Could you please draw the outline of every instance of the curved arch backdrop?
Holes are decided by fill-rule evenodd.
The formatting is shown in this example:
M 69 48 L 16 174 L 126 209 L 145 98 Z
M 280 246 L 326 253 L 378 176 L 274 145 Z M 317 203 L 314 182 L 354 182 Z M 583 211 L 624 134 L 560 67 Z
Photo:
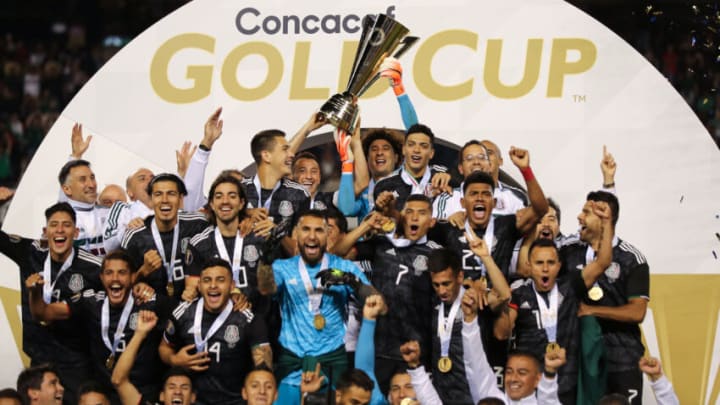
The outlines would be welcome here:
M 63 112 L 34 157 L 17 192 L 5 222 L 5 231 L 30 236 L 38 235 L 43 225 L 42 211 L 57 199 L 56 173 L 70 154 L 69 130 L 75 121 L 84 123 L 85 132 L 96 135 L 86 157 L 92 162 L 100 184 L 120 183 L 139 165 L 166 172 L 175 170 L 174 150 L 185 140 L 199 141 L 205 119 L 218 106 L 224 106 L 225 133 L 212 154 L 209 177 L 226 167 L 242 167 L 251 162 L 248 139 L 259 130 L 274 126 L 292 134 L 329 96 L 344 89 L 364 14 L 383 12 L 394 16 L 422 40 L 402 59 L 406 87 L 422 122 L 430 125 L 439 137 L 459 145 L 472 138 L 492 138 L 505 152 L 511 144 L 530 149 L 534 170 L 547 194 L 559 201 L 564 213 L 563 232 L 574 232 L 585 193 L 602 182 L 598 167 L 604 144 L 619 161 L 617 180 L 622 209 L 617 233 L 643 250 L 651 266 L 651 305 L 642 328 L 649 352 L 660 355 L 683 403 L 716 403 L 719 390 L 720 334 L 718 322 L 720 303 L 720 245 L 720 152 L 683 99 L 651 64 L 607 28 L 567 3 L 557 0 L 509 0 L 501 2 L 449 1 L 303 1 L 267 1 L 195 0 L 160 21 L 127 45 L 90 80 Z M 0 323 L 0 356 L 0 386 L 12 386 L 24 360 L 20 350 L 19 280 L 13 263 L 2 256 Z M 364 126 L 403 127 L 394 98 L 384 82 L 376 84 L 360 102 Z M 512 176 L 519 177 L 514 167 L 504 167 Z

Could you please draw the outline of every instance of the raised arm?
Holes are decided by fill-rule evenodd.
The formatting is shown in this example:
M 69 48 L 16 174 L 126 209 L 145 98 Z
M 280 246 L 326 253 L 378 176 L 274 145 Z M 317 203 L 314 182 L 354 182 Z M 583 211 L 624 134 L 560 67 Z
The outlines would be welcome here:
M 260 263 L 257 270 L 258 292 L 263 295 L 274 295 L 277 291 L 277 285 L 275 279 L 273 270 L 271 264 Z
M 407 371 L 411 378 L 411 382 L 415 391 L 418 401 L 424 405 L 442 405 L 442 402 L 437 392 L 429 378 L 427 373 L 420 362 L 420 344 L 416 341 L 408 341 L 399 348 L 403 359 L 409 367 Z
M 365 372 L 373 380 L 374 384 L 372 395 L 371 404 L 382 403 L 383 398 L 375 374 L 375 359 L 374 336 L 376 320 L 383 310 L 385 303 L 380 295 L 374 295 L 367 298 L 363 310 L 363 319 L 355 353 L 355 367 Z
M 328 123 L 325 119 L 324 115 L 317 112 L 314 112 L 309 118 L 290 140 L 289 143 L 289 151 L 294 154 L 297 153 L 300 147 L 310 133 Z
M 600 164 L 602 174 L 603 178 L 603 190 L 611 193 L 616 194 L 615 176 L 617 167 L 616 163 L 612 154 L 607 151 L 607 147 L 603 144 L 603 157 Z
M 517 211 L 516 216 L 516 227 L 521 233 L 525 234 L 529 232 L 545 214 L 549 207 L 547 200 L 530 166 L 530 156 L 527 150 L 516 148 L 512 146 L 509 153 L 511 159 L 515 165 L 520 171 L 526 183 L 530 206 Z
M 597 201 L 599 202 L 591 202 L 593 211 L 602 221 L 601 241 L 598 250 L 596 259 L 587 265 L 582 271 L 582 277 L 586 288 L 590 288 L 603 273 L 612 262 L 612 220 L 609 205 L 605 202 Z
M 406 129 L 410 128 L 413 125 L 418 123 L 418 118 L 414 107 L 405 91 L 402 79 L 402 67 L 398 60 L 392 57 L 388 57 L 383 62 L 380 68 L 380 76 L 388 78 L 389 83 L 398 101 L 403 122 Z
M 389 220 L 376 211 L 373 211 L 354 229 L 343 236 L 333 247 L 333 253 L 342 257 L 346 256 L 361 237 L 373 229 L 380 229 L 383 223 Z
M 135 332 L 118 359 L 111 377 L 111 381 L 118 394 L 123 405 L 136 405 L 140 403 L 142 395 L 130 381 L 129 375 L 142 343 L 155 326 L 158 320 L 157 316 L 153 311 L 141 310 L 138 314 L 138 320 Z
M 204 131 L 203 138 L 198 147 L 194 150 L 187 166 L 187 173 L 183 177 L 189 194 L 184 199 L 184 211 L 193 212 L 202 208 L 207 201 L 203 194 L 205 173 L 209 160 L 210 153 L 215 142 L 221 137 L 224 122 L 220 117 L 223 108 L 219 106 L 207 120 L 204 126 Z
M 509 301 L 511 297 L 511 290 L 504 276 L 492 257 L 491 253 L 483 239 L 478 237 L 471 228 L 469 233 L 465 232 L 466 239 L 471 250 L 476 256 L 480 258 L 487 271 L 488 276 L 492 284 L 492 292 L 496 295 L 490 299 L 481 298 L 480 302 L 484 301 L 490 304 L 492 310 L 494 311 Z M 482 291 L 477 291 L 485 295 L 486 286 L 481 286 Z
M 34 319 L 40 321 L 48 321 L 64 320 L 70 318 L 70 311 L 66 303 L 46 303 L 43 299 L 43 291 L 44 281 L 41 273 L 34 273 L 29 276 L 25 282 L 29 297 L 29 304 L 31 313 Z
M 639 362 L 639 369 L 646 374 L 650 381 L 650 385 L 654 393 L 658 405 L 679 405 L 680 403 L 678 398 L 669 380 L 663 374 L 660 360 L 654 357 L 642 357 Z

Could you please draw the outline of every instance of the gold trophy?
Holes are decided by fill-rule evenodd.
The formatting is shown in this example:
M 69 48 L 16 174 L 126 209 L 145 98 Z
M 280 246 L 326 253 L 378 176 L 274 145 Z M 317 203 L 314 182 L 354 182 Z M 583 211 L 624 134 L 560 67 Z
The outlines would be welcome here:
M 363 29 L 348 83 L 345 91 L 334 95 L 321 107 L 320 112 L 327 122 L 349 134 L 353 134 L 359 115 L 359 109 L 357 105 L 357 99 L 379 78 L 379 68 L 385 58 L 391 55 L 397 59 L 403 54 L 417 41 L 418 37 L 407 36 L 409 30 L 397 21 L 383 14 L 379 14 L 375 16 L 368 16 L 364 21 Z

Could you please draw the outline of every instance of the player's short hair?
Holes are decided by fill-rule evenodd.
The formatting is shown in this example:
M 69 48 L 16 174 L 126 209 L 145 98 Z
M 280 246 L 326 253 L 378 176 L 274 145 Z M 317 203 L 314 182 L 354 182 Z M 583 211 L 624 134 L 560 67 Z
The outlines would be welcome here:
M 560 256 L 559 251 L 554 241 L 542 238 L 539 238 L 532 242 L 532 243 L 528 250 L 528 257 L 531 257 L 532 251 L 536 248 L 542 248 L 546 247 L 551 248 L 555 251 L 559 260 Z
M 384 140 L 389 143 L 392 148 L 394 153 L 399 157 L 402 156 L 402 149 L 396 138 L 392 134 L 387 131 L 383 129 L 379 129 L 372 132 L 368 134 L 362 142 L 363 151 L 366 157 L 368 156 L 370 147 L 375 141 L 380 140 Z M 395 164 L 399 164 L 399 158 L 397 163 Z
M 611 193 L 604 191 L 593 191 L 587 194 L 586 201 L 592 201 L 605 202 L 608 204 L 611 211 L 611 215 L 613 226 L 615 226 L 619 218 L 619 201 L 615 195 Z
M 318 166 L 320 166 L 320 162 L 316 155 L 308 151 L 304 151 L 299 153 L 294 157 L 292 165 L 292 171 L 294 172 L 297 162 L 302 159 L 307 159 L 315 161 Z
M 213 200 L 216 188 L 221 184 L 228 183 L 235 185 L 238 191 L 239 197 L 245 202 L 247 202 L 245 189 L 240 180 L 237 179 L 234 175 L 221 173 L 213 182 L 211 185 L 208 196 L 208 203 Z M 207 212 L 209 223 L 216 224 L 216 215 L 210 208 Z M 246 212 L 246 204 L 243 204 L 242 208 L 239 210 L 238 217 L 243 218 Z
M 235 176 L 240 178 L 240 180 L 246 178 L 245 174 L 241 171 L 237 169 L 224 169 L 219 173 L 218 177 L 223 176 Z
M 474 145 L 480 146 L 485 152 L 487 152 L 487 148 L 479 141 L 474 139 L 465 143 L 462 147 L 458 152 L 458 164 L 462 163 L 464 159 L 464 153 L 467 148 Z
M 428 197 L 423 194 L 411 194 L 411 196 L 410 194 L 406 200 L 405 205 L 406 207 L 409 202 L 423 202 L 427 204 L 431 209 L 432 207 L 432 200 Z
M 261 364 L 256 366 L 253 368 L 247 373 L 243 382 L 243 386 L 247 383 L 248 379 L 252 373 L 257 372 L 266 372 L 273 376 L 273 382 L 274 380 L 277 386 L 277 380 L 276 380 L 274 375 L 272 369 L 268 367 L 265 363 L 261 363 Z
M 355 386 L 365 391 L 372 392 L 375 384 L 365 372 L 356 368 L 349 369 L 342 373 L 336 385 L 337 391 L 343 391 L 353 386 Z
M 24 369 L 18 376 L 16 387 L 17 391 L 21 398 L 24 405 L 30 404 L 30 400 L 28 392 L 29 389 L 40 389 L 45 373 L 52 373 L 59 377 L 59 376 L 54 366 L 48 363 L 46 363 Z
M 327 223 L 328 216 L 326 210 L 320 210 L 312 208 L 305 208 L 299 211 L 297 216 L 297 220 L 296 224 L 298 224 L 303 217 L 313 217 L 323 219 Z
M 161 173 L 154 176 L 148 184 L 147 191 L 148 195 L 152 196 L 152 191 L 155 184 L 159 182 L 172 182 L 176 184 L 178 192 L 183 196 L 187 196 L 188 193 L 185 185 L 183 180 L 178 176 L 174 174 L 170 173 Z
M 131 273 L 135 273 L 137 269 L 131 257 L 126 250 L 122 249 L 118 249 L 112 251 L 105 255 L 102 261 L 101 269 L 104 269 L 107 262 L 111 260 L 118 260 L 122 261 L 126 263 Z
M 109 394 L 105 387 L 98 382 L 94 380 L 90 380 L 82 383 L 78 388 L 77 396 L 78 400 L 85 394 L 90 393 L 97 393 L 103 395 L 109 402 Z
M 337 226 L 342 233 L 347 233 L 348 227 L 347 218 L 337 209 L 331 206 L 326 209 L 326 216 L 327 220 L 334 219 Z
M 275 145 L 275 137 L 285 137 L 286 135 L 283 131 L 276 129 L 267 129 L 269 130 L 264 130 L 254 135 L 251 141 L 251 153 L 257 166 L 261 163 L 262 159 L 261 153 L 264 151 L 270 151 Z
M 435 136 L 431 129 L 427 126 L 419 123 L 416 123 L 407 129 L 405 136 L 405 140 L 407 140 L 408 136 L 415 133 L 422 133 L 430 138 L 431 147 L 434 147 L 434 142 Z
M 471 184 L 488 184 L 491 188 L 494 193 L 495 186 L 492 176 L 488 173 L 481 171 L 475 171 L 467 176 L 464 181 L 463 186 L 463 195 Z
M 559 206 L 556 201 L 555 202 L 552 198 L 548 198 L 547 201 L 548 201 L 548 205 L 553 208 L 556 212 L 556 216 L 558 224 L 562 223 L 561 222 L 561 211 Z
M 617 393 L 613 393 L 602 396 L 598 402 L 598 405 L 630 405 L 629 399 L 625 396 L 621 394 Z
M 478 405 L 505 405 L 505 402 L 495 397 L 486 397 L 481 399 L 480 399 L 477 404 Z
M 0 399 L 6 399 L 15 400 L 22 404 L 23 402 L 22 396 L 20 395 L 16 389 L 10 388 L 6 388 L 1 390 L 0 391 Z
M 209 259 L 204 263 L 202 268 L 201 273 L 210 268 L 215 267 L 221 267 L 226 269 L 232 278 L 233 273 L 232 272 L 232 268 L 228 261 L 218 257 L 214 257 Z
M 428 257 L 428 268 L 431 273 L 439 273 L 449 269 L 452 271 L 453 276 L 458 275 L 461 270 L 461 260 L 457 253 L 444 247 L 442 248 L 436 249 L 431 252 Z
M 45 214 L 46 222 L 49 221 L 50 217 L 54 215 L 55 213 L 60 212 L 66 212 L 71 218 L 74 225 L 77 221 L 76 214 L 74 210 L 70 204 L 66 202 L 59 202 L 49 207 L 45 210 Z
M 58 179 L 61 186 L 65 184 L 69 176 L 70 172 L 73 168 L 84 166 L 90 168 L 90 162 L 86 160 L 81 159 L 72 160 L 67 162 L 61 169 L 58 176 Z
M 179 367 L 172 367 L 163 375 L 162 384 L 162 388 L 163 390 L 169 378 L 178 376 L 181 377 L 185 377 L 189 380 L 192 392 L 195 392 L 195 388 L 192 382 L 192 378 L 190 373 L 184 369 Z
M 508 354 L 507 361 L 508 362 L 513 358 L 517 357 L 520 358 L 527 358 L 531 360 L 535 367 L 538 373 L 542 371 L 543 369 L 541 361 L 536 355 L 531 352 L 522 350 L 513 350 Z

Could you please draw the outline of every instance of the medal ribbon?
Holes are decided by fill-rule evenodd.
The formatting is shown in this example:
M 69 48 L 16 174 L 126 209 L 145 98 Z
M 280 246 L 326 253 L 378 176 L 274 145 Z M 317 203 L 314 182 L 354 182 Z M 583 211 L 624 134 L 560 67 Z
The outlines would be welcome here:
M 61 275 L 64 272 L 71 266 L 75 253 L 74 248 L 72 248 L 68 257 L 62 265 L 54 281 L 52 281 L 51 268 L 51 255 L 49 252 L 44 263 L 43 270 L 43 277 L 44 281 L 43 288 L 43 299 L 46 304 L 51 303 L 53 289 Z
M 173 267 L 175 262 L 179 237 L 179 218 L 174 227 L 173 232 L 172 249 L 170 261 L 166 262 L 167 258 L 164 249 L 164 245 L 157 225 L 154 218 L 151 225 L 151 230 L 154 242 L 157 249 L 164 263 L 166 270 L 168 283 L 172 283 L 174 279 L 173 276 Z
M 483 239 L 487 247 L 489 252 L 492 254 L 493 243 L 494 239 L 494 217 L 491 216 L 483 236 Z M 476 261 L 481 268 L 481 274 L 486 277 L 487 271 L 484 264 L 480 258 L 474 255 Z M 469 237 L 472 238 L 473 232 L 468 220 L 466 218 L 465 225 L 465 230 Z M 470 241 L 468 240 L 468 246 Z
M 274 187 L 270 195 L 264 203 L 262 201 L 262 190 L 258 174 L 253 179 L 253 183 L 255 188 L 258 195 L 258 207 L 255 208 L 261 208 L 259 207 L 266 208 L 269 212 L 273 194 L 279 189 L 281 184 L 282 180 L 279 180 Z
M 247 284 L 247 279 L 242 286 L 239 282 L 239 274 L 241 266 L 243 244 L 243 240 L 238 230 L 236 234 L 232 260 L 230 260 L 224 241 L 219 228 L 216 225 L 214 232 L 215 243 L 217 247 L 220 257 L 231 264 L 233 279 L 237 287 L 245 287 Z
M 202 336 L 202 321 L 204 306 L 204 300 L 202 297 L 198 299 L 194 317 L 193 328 L 193 333 L 195 345 L 198 352 L 202 352 L 205 351 L 205 346 L 207 342 L 218 330 L 225 322 L 231 313 L 233 306 L 232 301 L 228 300 L 225 307 L 218 317 L 212 323 L 204 339 Z
M 440 303 L 438 314 L 438 319 L 437 334 L 440 339 L 441 353 L 441 357 L 448 357 L 453 325 L 461 303 L 465 290 L 461 285 L 458 295 L 452 305 L 447 318 L 445 318 L 444 311 L 444 302 Z
M 308 295 L 309 309 L 312 314 L 316 315 L 320 313 L 320 308 L 323 296 L 322 290 L 320 287 L 320 281 L 318 278 L 316 288 L 313 288 L 311 280 L 303 259 L 300 257 L 299 262 L 298 269 Z M 320 269 L 327 269 L 329 264 L 327 256 L 323 255 L 320 267 Z
M 549 294 L 549 306 L 538 292 L 535 287 L 535 283 L 531 283 L 537 300 L 540 313 L 540 320 L 541 326 L 545 329 L 549 342 L 556 342 L 557 336 L 558 308 L 558 299 L 559 293 L 557 284 L 555 284 Z
M 101 311 L 101 333 L 102 339 L 106 347 L 111 352 L 111 356 L 114 356 L 117 351 L 131 312 L 134 302 L 132 295 L 128 290 L 128 296 L 120 317 L 114 336 L 112 343 L 110 341 L 108 332 L 110 319 L 109 310 L 109 300 L 106 296 L 104 300 Z
M 591 244 L 588 243 L 585 256 L 585 264 L 586 266 L 590 263 L 595 260 L 596 256 L 596 254 Z M 615 236 L 614 235 L 612 242 L 612 246 L 615 247 L 619 243 L 619 239 Z M 593 285 L 593 287 L 599 286 L 599 281 L 595 281 Z
M 405 183 L 412 186 L 411 194 L 419 194 L 428 195 L 429 190 L 426 189 L 431 179 L 431 176 L 429 167 L 426 167 L 425 171 L 422 178 L 418 183 L 415 178 L 403 168 L 401 170 L 401 177 Z

